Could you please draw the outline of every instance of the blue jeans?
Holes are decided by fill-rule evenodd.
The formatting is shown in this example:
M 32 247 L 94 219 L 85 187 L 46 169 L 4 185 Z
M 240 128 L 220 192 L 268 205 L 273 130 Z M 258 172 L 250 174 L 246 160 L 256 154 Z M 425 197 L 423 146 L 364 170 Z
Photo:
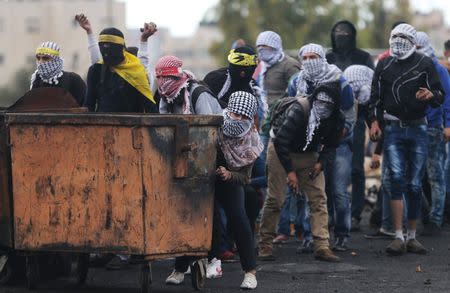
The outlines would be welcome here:
M 365 146 L 365 132 L 366 128 L 365 121 L 365 115 L 360 115 L 357 120 L 353 132 L 353 142 L 352 149 L 353 153 L 352 170 L 352 200 L 351 204 L 352 208 L 351 216 L 359 220 L 361 219 L 361 214 L 364 207 L 365 199 L 364 201 L 365 193 L 365 175 L 364 168 Z
M 429 142 L 428 147 L 428 155 L 426 167 L 429 182 L 431 189 L 431 202 L 430 221 L 440 226 L 442 225 L 446 193 L 445 184 L 445 175 L 444 171 L 445 159 L 445 144 L 443 134 L 443 127 L 430 127 L 427 129 Z
M 351 142 L 352 138 L 350 138 L 344 141 L 337 147 L 335 160 L 333 165 L 331 175 L 333 178 L 333 187 L 331 205 L 329 208 L 334 211 L 334 229 L 335 237 L 340 238 L 346 238 L 350 237 L 351 221 L 351 205 L 350 196 L 347 189 L 351 182 L 352 158 Z
M 446 151 L 445 170 L 445 179 L 446 193 L 450 193 L 450 142 L 447 142 L 446 145 Z M 446 195 L 446 206 L 449 207 L 450 207 L 450 195 Z
M 251 185 L 255 188 L 267 188 L 267 184 L 266 163 L 267 149 L 269 140 L 269 136 L 263 135 L 261 133 L 260 137 L 262 144 L 263 142 L 264 148 L 260 155 L 255 162 L 253 168 L 252 172 Z
M 290 235 L 291 209 L 291 203 L 296 201 L 296 200 L 289 188 L 286 191 L 285 199 L 281 210 L 279 219 L 278 223 L 277 234 L 283 234 L 288 236 Z
M 422 180 L 424 173 L 425 165 L 428 153 L 428 143 L 427 126 L 423 125 L 411 127 L 401 127 L 397 125 L 386 125 L 384 130 L 385 134 L 384 139 L 384 156 L 387 160 L 386 167 L 387 176 L 389 176 L 390 181 L 389 192 L 391 196 L 391 200 L 401 200 L 407 197 L 408 211 L 408 220 L 415 220 L 419 217 L 421 206 Z

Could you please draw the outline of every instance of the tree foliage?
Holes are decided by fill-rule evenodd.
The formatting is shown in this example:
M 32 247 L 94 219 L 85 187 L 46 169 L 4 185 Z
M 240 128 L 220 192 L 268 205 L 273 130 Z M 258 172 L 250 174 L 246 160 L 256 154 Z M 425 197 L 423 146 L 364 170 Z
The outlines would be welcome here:
M 11 105 L 21 97 L 22 97 L 24 93 L 28 91 L 30 87 L 30 80 L 33 69 L 26 67 L 28 68 L 23 68 L 19 70 L 15 73 L 14 77 L 11 83 L 4 87 L 0 88 L 0 107 L 7 107 Z
M 299 49 L 304 43 L 315 42 L 327 47 L 331 46 L 330 34 L 332 25 L 339 20 L 346 19 L 354 23 L 358 30 L 358 47 L 367 47 L 378 48 L 387 46 L 388 33 L 393 22 L 400 20 L 408 21 L 411 17 L 409 0 L 220 0 L 217 8 L 218 22 L 224 36 L 223 41 L 214 44 L 209 51 L 225 64 L 225 57 L 233 41 L 239 38 L 243 39 L 249 44 L 255 44 L 255 40 L 259 32 L 266 30 L 273 30 L 281 35 L 284 49 Z

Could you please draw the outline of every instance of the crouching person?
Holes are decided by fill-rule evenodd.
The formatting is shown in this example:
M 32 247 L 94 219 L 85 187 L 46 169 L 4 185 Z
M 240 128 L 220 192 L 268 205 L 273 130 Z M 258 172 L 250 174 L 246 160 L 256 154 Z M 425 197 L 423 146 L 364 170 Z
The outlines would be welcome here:
M 253 236 L 249 221 L 245 209 L 245 199 L 244 186 L 250 182 L 251 171 L 254 162 L 263 150 L 253 119 L 257 110 L 257 100 L 253 95 L 247 92 L 239 91 L 232 94 L 224 114 L 224 123 L 219 133 L 219 140 L 217 154 L 217 162 L 215 194 L 216 199 L 224 209 L 236 242 L 242 268 L 245 273 L 243 282 L 239 286 L 243 289 L 253 289 L 257 288 L 256 271 L 256 255 Z M 181 284 L 184 279 L 184 273 L 187 269 L 191 259 L 187 257 L 181 257 L 176 259 L 175 269 L 165 282 L 169 284 Z M 216 253 L 217 240 L 220 236 L 213 233 L 213 251 L 209 254 L 213 257 Z

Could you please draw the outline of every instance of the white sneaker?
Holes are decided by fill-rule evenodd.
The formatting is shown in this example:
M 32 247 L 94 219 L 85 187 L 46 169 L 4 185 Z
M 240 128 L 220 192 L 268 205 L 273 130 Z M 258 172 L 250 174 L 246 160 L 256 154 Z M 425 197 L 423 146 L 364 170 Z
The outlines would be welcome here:
M 209 264 L 208 262 L 206 275 L 208 279 L 221 278 L 223 272 L 221 266 L 221 260 L 214 258 L 214 260 L 213 258 Z
M 184 274 L 186 275 L 190 275 L 191 273 L 190 265 Z
M 257 282 L 256 277 L 254 274 L 250 273 L 245 273 L 243 282 L 241 283 L 240 287 L 241 289 L 252 290 L 256 288 L 257 286 Z
M 174 285 L 178 285 L 184 282 L 184 273 L 182 272 L 176 272 L 175 270 L 167 277 L 166 282 L 166 284 Z

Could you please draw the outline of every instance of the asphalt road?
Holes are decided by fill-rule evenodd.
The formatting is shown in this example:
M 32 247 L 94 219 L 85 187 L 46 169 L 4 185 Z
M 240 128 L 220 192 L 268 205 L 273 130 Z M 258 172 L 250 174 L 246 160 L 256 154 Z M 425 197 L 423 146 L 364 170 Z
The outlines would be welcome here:
M 389 240 L 368 240 L 364 238 L 364 234 L 367 230 L 353 234 L 350 244 L 352 248 L 347 252 L 339 253 L 343 260 L 341 263 L 333 264 L 315 261 L 312 255 L 296 255 L 295 250 L 298 243 L 294 240 L 278 247 L 277 251 L 278 259 L 274 262 L 259 262 L 258 267 L 258 288 L 255 292 L 391 292 L 450 292 L 450 228 L 446 227 L 439 237 L 421 237 L 417 238 L 429 249 L 429 254 L 422 256 L 409 254 L 398 257 L 392 257 L 385 254 L 384 249 Z M 76 287 L 74 278 L 41 281 L 37 292 L 47 293 L 68 292 L 101 293 L 138 292 L 138 270 L 136 266 L 131 266 L 119 271 L 110 271 L 100 268 L 94 268 L 89 271 L 87 282 L 85 286 L 81 288 Z M 224 276 L 220 279 L 208 280 L 203 292 L 238 292 L 242 276 L 239 263 L 223 264 Z M 155 261 L 152 266 L 153 272 L 153 292 L 195 292 L 190 285 L 190 280 L 188 275 L 183 286 L 166 286 L 163 282 L 170 272 L 173 260 Z M 17 293 L 28 292 L 23 280 L 19 280 L 13 285 L 6 287 L 0 288 L 1 293 Z M 420 272 L 416 271 L 420 265 Z

